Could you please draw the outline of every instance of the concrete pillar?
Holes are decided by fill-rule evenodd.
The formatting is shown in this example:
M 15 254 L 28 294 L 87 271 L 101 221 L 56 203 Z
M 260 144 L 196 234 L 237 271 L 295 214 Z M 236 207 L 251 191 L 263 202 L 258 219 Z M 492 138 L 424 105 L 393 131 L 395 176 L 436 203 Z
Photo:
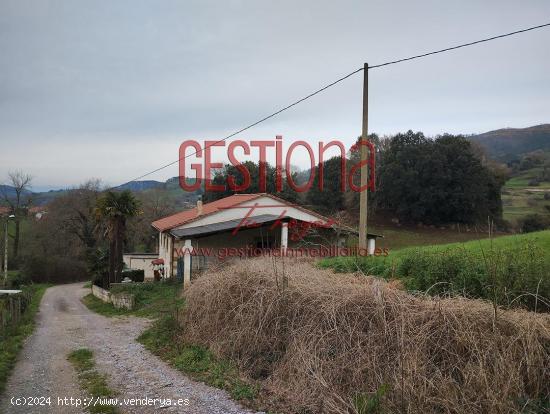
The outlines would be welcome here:
M 368 238 L 368 253 L 369 255 L 373 255 L 375 251 L 375 238 Z
M 173 262 L 174 258 L 174 238 L 168 234 L 167 235 L 167 257 L 166 261 L 169 265 L 169 267 L 166 273 L 168 278 L 172 278 L 175 276 L 174 271 L 174 266 Z
M 283 222 L 281 226 L 281 253 L 284 254 L 286 253 L 288 245 L 288 224 L 287 222 Z
M 183 277 L 184 289 L 188 288 L 191 283 L 191 253 L 193 249 L 190 239 L 186 239 L 184 245 L 184 273 Z

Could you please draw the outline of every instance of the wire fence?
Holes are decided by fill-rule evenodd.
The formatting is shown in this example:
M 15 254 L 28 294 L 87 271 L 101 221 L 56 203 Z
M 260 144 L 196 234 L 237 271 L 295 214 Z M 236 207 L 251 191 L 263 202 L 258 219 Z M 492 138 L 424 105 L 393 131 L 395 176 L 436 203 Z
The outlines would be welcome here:
M 24 291 L 16 294 L 4 294 L 0 295 L 0 333 L 2 334 L 11 327 L 17 325 L 21 319 L 23 314 L 32 300 L 32 292 Z

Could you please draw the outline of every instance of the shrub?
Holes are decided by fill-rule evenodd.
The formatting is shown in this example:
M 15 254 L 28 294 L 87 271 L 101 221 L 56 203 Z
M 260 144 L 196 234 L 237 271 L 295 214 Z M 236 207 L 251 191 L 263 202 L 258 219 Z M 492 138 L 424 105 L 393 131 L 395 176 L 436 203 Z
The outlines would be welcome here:
M 25 275 L 18 271 L 10 271 L 8 274 L 8 280 L 7 287 L 11 289 L 18 289 L 25 285 L 28 285 L 31 281 L 29 277 Z
M 550 192 L 545 192 L 544 196 L 544 200 L 549 201 L 550 199 Z
M 106 279 L 105 275 L 108 275 L 109 257 L 109 253 L 108 249 L 101 248 L 97 248 L 92 250 L 88 252 L 87 257 L 87 267 L 88 271 L 92 278 L 92 283 L 99 287 L 103 287 L 103 280 Z
M 543 230 L 549 227 L 548 220 L 542 216 L 537 214 L 533 214 L 525 217 L 521 222 L 521 228 L 524 233 L 533 232 Z
M 131 269 L 129 270 L 125 270 L 122 272 L 122 276 L 123 280 L 126 277 L 130 278 L 133 282 L 144 282 L 144 270 L 138 269 Z
M 84 262 L 70 258 L 53 256 L 48 257 L 44 256 L 33 255 L 24 257 L 21 272 L 21 277 L 36 283 L 65 283 L 86 280 L 88 277 L 86 266 Z

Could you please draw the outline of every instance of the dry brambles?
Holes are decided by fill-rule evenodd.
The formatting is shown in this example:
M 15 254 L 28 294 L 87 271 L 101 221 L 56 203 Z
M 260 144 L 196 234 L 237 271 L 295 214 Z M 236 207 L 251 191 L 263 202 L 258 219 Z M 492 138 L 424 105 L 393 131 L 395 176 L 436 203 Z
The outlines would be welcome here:
M 495 320 L 491 303 L 460 298 L 433 298 L 413 295 L 389 287 L 383 281 L 358 275 L 342 275 L 319 269 L 304 261 L 263 259 L 240 262 L 200 277 L 186 293 L 187 305 L 182 321 L 185 341 L 207 346 L 218 355 L 235 361 L 247 376 L 261 383 L 264 406 L 286 412 L 338 413 L 394 412 L 399 413 L 510 413 L 541 410 L 550 393 L 550 358 L 550 316 L 519 310 L 498 312 Z

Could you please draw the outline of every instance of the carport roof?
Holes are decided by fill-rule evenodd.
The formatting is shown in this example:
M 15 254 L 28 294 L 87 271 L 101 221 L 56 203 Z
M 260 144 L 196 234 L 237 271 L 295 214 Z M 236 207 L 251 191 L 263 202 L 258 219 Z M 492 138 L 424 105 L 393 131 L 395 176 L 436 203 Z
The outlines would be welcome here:
M 171 230 L 170 234 L 178 238 L 192 237 L 206 235 L 231 230 L 237 228 L 240 223 L 243 229 L 250 228 L 252 227 L 244 223 L 242 224 L 243 219 L 234 219 L 210 224 L 188 228 Z M 265 214 L 251 217 L 249 223 L 262 224 L 291 218 L 287 216 L 283 217 L 276 215 Z M 348 227 L 341 226 L 340 229 L 349 233 L 357 233 L 357 231 Z M 367 238 L 382 238 L 383 236 L 371 233 L 367 233 Z
M 244 219 L 237 219 L 214 223 L 206 225 L 182 229 L 175 229 L 170 232 L 172 235 L 178 238 L 210 234 L 230 230 L 236 228 Z M 255 223 L 261 224 L 274 221 L 283 218 L 276 215 L 265 214 L 265 215 L 254 216 L 250 220 Z M 242 224 L 243 229 L 251 227 L 244 224 Z

